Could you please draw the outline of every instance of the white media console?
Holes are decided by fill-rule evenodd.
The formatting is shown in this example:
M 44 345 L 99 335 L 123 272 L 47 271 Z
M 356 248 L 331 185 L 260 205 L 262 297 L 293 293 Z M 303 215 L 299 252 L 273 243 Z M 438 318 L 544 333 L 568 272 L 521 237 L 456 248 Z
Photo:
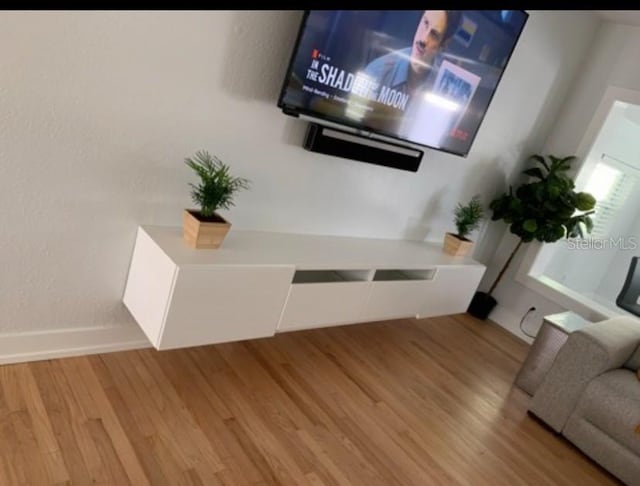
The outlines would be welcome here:
M 123 301 L 155 348 L 167 349 L 271 336 L 278 332 L 407 317 L 428 317 L 465 312 L 485 270 L 484 266 L 468 258 L 453 257 L 444 253 L 440 246 L 423 242 L 231 230 L 219 250 L 194 250 L 184 244 L 180 227 L 140 226 L 138 231 Z

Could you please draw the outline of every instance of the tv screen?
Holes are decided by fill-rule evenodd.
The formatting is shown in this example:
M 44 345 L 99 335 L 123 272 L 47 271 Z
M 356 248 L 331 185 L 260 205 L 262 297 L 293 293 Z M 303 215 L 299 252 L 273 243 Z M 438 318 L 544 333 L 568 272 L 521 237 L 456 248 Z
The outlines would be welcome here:
M 293 115 L 301 114 L 464 156 L 468 153 L 528 16 L 525 12 L 517 10 L 498 10 L 494 11 L 306 11 L 278 103 L 285 113 Z

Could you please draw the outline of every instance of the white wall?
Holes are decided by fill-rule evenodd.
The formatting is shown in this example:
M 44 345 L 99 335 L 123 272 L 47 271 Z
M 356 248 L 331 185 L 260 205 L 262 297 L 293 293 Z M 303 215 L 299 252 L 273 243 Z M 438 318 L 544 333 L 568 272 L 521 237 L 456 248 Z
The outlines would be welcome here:
M 192 176 L 181 160 L 204 147 L 230 164 L 235 174 L 251 178 L 254 188 L 239 195 L 236 207 L 228 214 L 234 227 L 325 234 L 440 240 L 443 232 L 451 228 L 451 211 L 457 202 L 479 192 L 488 200 L 499 192 L 523 155 L 538 149 L 546 138 L 592 36 L 596 22 L 590 13 L 532 12 L 468 159 L 430 151 L 417 174 L 305 152 L 301 145 L 306 123 L 280 114 L 275 103 L 301 16 L 299 12 L 1 12 L 0 19 L 0 219 L 3 229 L 0 233 L 0 333 L 134 325 L 121 302 L 137 224 L 179 225 L 182 207 L 191 206 L 187 184 Z M 502 236 L 502 229 L 491 227 L 477 248 L 476 256 L 485 262 Z
M 597 32 L 594 41 L 589 47 L 589 53 L 572 87 L 565 103 L 545 145 L 544 152 L 558 155 L 575 153 L 608 86 L 614 86 L 627 89 L 640 90 L 640 69 L 635 61 L 640 50 L 640 27 L 608 23 L 602 23 Z M 515 262 L 495 294 L 500 306 L 490 317 L 509 329 L 515 329 L 520 318 L 530 306 L 537 306 L 539 317 L 564 309 L 513 280 L 520 262 Z M 492 261 L 490 274 L 495 275 L 503 258 L 499 248 Z M 502 241 L 502 246 L 512 239 L 508 234 Z M 483 285 L 489 280 L 489 275 Z
M 640 168 L 640 140 L 638 136 L 640 129 L 640 107 L 633 105 L 618 103 L 613 107 L 594 144 L 592 151 L 598 156 L 604 153 L 609 156 Z

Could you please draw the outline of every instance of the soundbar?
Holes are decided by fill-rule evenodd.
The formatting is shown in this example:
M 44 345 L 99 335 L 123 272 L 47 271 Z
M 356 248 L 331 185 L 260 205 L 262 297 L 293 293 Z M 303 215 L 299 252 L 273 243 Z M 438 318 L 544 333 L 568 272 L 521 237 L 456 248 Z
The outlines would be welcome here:
M 307 150 L 314 152 L 390 167 L 398 169 L 416 172 L 421 162 L 424 151 L 388 142 L 383 142 L 359 135 L 324 126 L 311 122 L 308 127 L 303 146 Z

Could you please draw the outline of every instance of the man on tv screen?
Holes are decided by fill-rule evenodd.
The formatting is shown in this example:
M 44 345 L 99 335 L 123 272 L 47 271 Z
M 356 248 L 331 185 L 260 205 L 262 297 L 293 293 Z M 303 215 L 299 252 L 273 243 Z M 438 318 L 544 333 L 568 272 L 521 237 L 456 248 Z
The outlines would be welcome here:
M 426 10 L 418 22 L 411 46 L 385 54 L 375 59 L 366 66 L 364 73 L 376 81 L 377 88 L 370 98 L 385 104 L 390 101 L 388 105 L 402 110 L 401 114 L 390 112 L 379 113 L 376 118 L 388 121 L 385 127 L 371 119 L 371 123 L 392 132 L 396 131 L 410 101 L 434 82 L 432 74 L 435 56 L 446 46 L 447 42 L 458 28 L 460 17 L 460 11 Z

